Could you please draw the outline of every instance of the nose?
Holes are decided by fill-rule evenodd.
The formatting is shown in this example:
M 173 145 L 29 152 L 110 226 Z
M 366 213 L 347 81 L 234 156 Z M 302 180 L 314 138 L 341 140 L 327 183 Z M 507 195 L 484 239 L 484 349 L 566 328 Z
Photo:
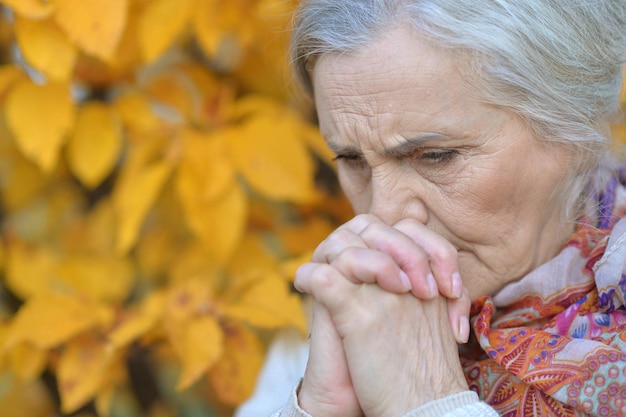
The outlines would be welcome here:
M 393 177 L 378 178 L 374 175 L 372 176 L 370 194 L 370 203 L 369 212 L 379 217 L 386 223 L 392 225 L 401 220 L 409 218 L 416 220 L 423 224 L 428 223 L 428 208 L 424 191 L 420 186 L 420 181 L 413 178 L 408 178 L 400 174 Z

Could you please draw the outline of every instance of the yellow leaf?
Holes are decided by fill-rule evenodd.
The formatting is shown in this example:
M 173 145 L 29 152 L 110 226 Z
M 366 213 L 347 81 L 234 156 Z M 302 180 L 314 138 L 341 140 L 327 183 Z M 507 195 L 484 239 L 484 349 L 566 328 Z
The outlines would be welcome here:
M 223 313 L 230 318 L 243 321 L 255 327 L 271 329 L 287 326 L 294 326 L 304 334 L 307 328 L 306 319 L 301 304 L 301 297 L 296 293 L 291 293 L 286 280 L 275 273 L 269 272 L 261 278 L 239 298 L 231 304 L 223 307 Z
M 51 2 L 39 0 L 0 0 L 0 4 L 4 4 L 17 13 L 17 14 L 27 18 L 36 19 L 41 19 L 50 15 L 54 9 L 54 2 Z
M 87 302 L 66 294 L 50 293 L 38 295 L 30 299 L 22 306 L 14 317 L 6 339 L 5 348 L 10 348 L 21 342 L 28 342 L 39 348 L 46 349 L 55 347 L 80 333 L 97 325 L 99 321 L 98 315 Z
M 103 342 L 93 337 L 81 337 L 69 343 L 64 349 L 59 361 L 57 372 L 59 391 L 61 398 L 62 409 L 64 413 L 71 413 L 76 410 L 94 397 L 102 384 L 112 358 L 111 353 L 106 350 Z
M 221 63 L 227 69 L 235 67 L 240 59 L 243 52 L 258 34 L 256 9 L 252 6 L 248 0 L 234 0 L 230 1 L 210 0 L 199 0 L 194 11 L 192 23 L 198 41 L 207 55 Z
M 312 158 L 300 137 L 300 125 L 287 113 L 267 112 L 251 115 L 246 120 L 237 135 L 233 135 L 229 140 L 230 151 L 235 164 L 251 187 L 263 195 L 273 199 L 301 202 L 311 201 L 315 197 L 314 178 L 314 164 Z
M 210 203 L 222 195 L 231 187 L 235 180 L 235 169 L 227 154 L 226 140 L 224 135 L 220 133 L 206 134 L 190 129 L 186 129 L 181 133 L 181 138 L 184 148 L 177 176 L 177 186 L 181 196 L 191 204 L 197 204 Z
M 17 84 L 11 91 L 7 99 L 5 111 L 8 125 L 15 137 L 17 144 L 25 156 L 32 160 L 46 172 L 52 171 L 58 159 L 59 151 L 74 120 L 74 109 L 68 85 L 60 83 L 52 83 L 42 86 L 35 85 L 29 81 L 24 81 Z
M 288 255 L 293 256 L 315 249 L 335 228 L 327 219 L 321 216 L 315 216 L 300 224 L 294 225 L 287 225 L 280 228 L 276 234 Z
M 208 375 L 213 389 L 223 403 L 233 406 L 239 405 L 252 394 L 258 374 L 263 362 L 264 356 L 263 348 L 257 336 L 246 327 L 238 324 L 233 324 L 226 327 L 225 353 L 210 371 Z
M 9 359 L 13 373 L 20 381 L 31 381 L 39 377 L 47 364 L 47 351 L 35 346 L 31 343 L 25 342 L 13 347 L 9 353 Z
M 55 0 L 56 8 L 55 17 L 57 22 L 66 33 L 70 40 L 87 53 L 106 61 L 112 58 L 122 36 L 126 23 L 128 4 L 128 0 L 117 0 L 113 1 L 107 0 Z
M 225 263 L 233 253 L 244 234 L 248 214 L 247 197 L 244 191 L 237 182 L 233 182 L 231 187 L 217 199 L 212 201 L 207 201 L 201 197 L 206 192 L 206 187 L 194 190 L 194 184 L 178 181 L 178 190 L 185 213 L 187 222 L 195 234 L 199 237 L 203 244 L 221 263 Z
M 139 308 L 132 311 L 108 334 L 108 341 L 116 348 L 120 348 L 129 344 L 153 328 L 161 317 L 163 312 L 165 301 L 165 297 L 163 293 L 159 292 L 152 292 Z
M 140 17 L 138 35 L 141 49 L 146 62 L 150 62 L 159 57 L 172 43 L 181 32 L 187 22 L 191 10 L 192 0 L 152 0 L 147 6 Z
M 0 393 L 0 415 L 8 417 L 46 417 L 58 415 L 52 396 L 42 380 L 39 379 L 27 382 L 22 382 L 18 380 L 12 380 L 9 374 L 0 375 L 3 384 Z
M 624 79 L 622 83 L 621 102 L 626 105 L 626 66 L 624 66 L 622 71 Z
M 195 316 L 210 313 L 214 310 L 213 301 L 213 282 L 209 279 L 205 279 L 201 277 L 193 277 L 171 288 L 167 301 L 167 317 L 181 322 L 186 321 Z
M 121 129 L 118 121 L 113 112 L 104 103 L 93 102 L 84 104 L 78 111 L 76 123 L 68 144 L 67 154 L 69 166 L 82 183 L 90 188 L 94 188 L 102 182 L 114 167 L 121 149 Z
M 123 94 L 116 99 L 114 103 L 114 107 L 126 128 L 134 132 L 142 133 L 151 132 L 157 130 L 159 126 L 159 121 L 153 112 L 149 101 L 145 96 L 140 93 L 135 91 L 131 91 Z
M 15 33 L 20 50 L 27 62 L 34 68 L 38 70 L 51 79 L 57 81 L 64 81 L 70 78 L 76 61 L 77 53 L 76 48 L 67 39 L 53 20 L 35 20 L 18 17 L 15 22 Z
M 198 316 L 185 321 L 171 321 L 167 327 L 169 340 L 182 364 L 182 372 L 177 386 L 177 390 L 184 390 L 198 380 L 222 355 L 224 348 L 224 335 L 222 329 L 214 318 L 210 316 Z
M 121 302 L 129 296 L 134 283 L 134 277 L 132 265 L 128 259 L 107 255 L 75 255 L 66 257 L 59 265 L 58 276 L 72 288 L 94 300 L 109 302 Z
M 47 292 L 50 288 L 55 279 L 58 260 L 54 254 L 49 248 L 43 247 L 28 246 L 19 242 L 11 242 L 8 247 L 7 256 L 6 284 L 9 289 L 23 301 L 33 296 Z
M 113 201 L 117 222 L 117 242 L 116 247 L 119 253 L 126 253 L 135 243 L 146 215 L 154 203 L 165 182 L 169 176 L 172 167 L 169 163 L 161 161 L 146 166 L 131 174 L 121 177 L 113 194 Z
M 244 237 L 241 243 L 235 252 L 230 262 L 228 270 L 231 277 L 228 284 L 232 286 L 234 277 L 243 276 L 251 272 L 256 272 L 268 270 L 275 270 L 278 266 L 276 255 L 270 248 L 268 243 L 261 234 L 249 232 Z
M 3 102 L 5 96 L 12 86 L 19 81 L 26 79 L 26 77 L 22 70 L 12 65 L 0 65 L 0 102 Z

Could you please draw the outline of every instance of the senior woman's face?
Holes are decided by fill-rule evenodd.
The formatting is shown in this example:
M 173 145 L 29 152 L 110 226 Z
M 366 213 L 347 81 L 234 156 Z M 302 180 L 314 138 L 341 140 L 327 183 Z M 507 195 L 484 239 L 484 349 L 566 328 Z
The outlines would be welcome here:
M 506 283 L 517 279 L 554 256 L 573 229 L 573 223 L 562 220 L 563 202 L 560 191 L 569 172 L 565 147 L 549 146 L 537 140 L 521 119 L 501 109 L 481 103 L 472 92 L 450 52 L 429 46 L 407 28 L 400 26 L 358 53 L 324 55 L 317 61 L 313 73 L 315 97 L 321 132 L 338 157 L 338 170 L 340 183 L 356 212 L 377 214 L 389 225 L 406 218 L 417 219 L 452 243 L 458 250 L 461 273 L 472 298 L 492 293 Z

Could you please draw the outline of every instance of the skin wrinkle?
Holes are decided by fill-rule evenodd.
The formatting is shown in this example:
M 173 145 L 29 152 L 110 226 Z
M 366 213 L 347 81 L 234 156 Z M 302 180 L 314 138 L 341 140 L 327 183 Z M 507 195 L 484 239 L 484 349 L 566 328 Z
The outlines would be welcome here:
M 329 54 L 319 58 L 312 77 L 321 130 L 329 145 L 339 156 L 360 157 L 360 161 L 338 160 L 338 171 L 341 184 L 357 213 L 374 213 L 390 224 L 405 218 L 414 218 L 441 235 L 457 248 L 465 285 L 471 288 L 471 298 L 494 292 L 506 283 L 518 279 L 553 256 L 573 230 L 572 223 L 560 220 L 565 202 L 553 192 L 569 175 L 568 152 L 564 146 L 547 145 L 535 138 L 522 119 L 506 111 L 480 102 L 474 94 L 465 94 L 472 89 L 451 56 L 434 49 L 401 25 L 389 32 L 365 51 L 339 55 Z M 439 162 L 423 159 L 423 154 L 438 152 L 456 152 L 449 162 Z M 435 133 L 440 137 L 426 141 L 413 152 L 410 139 Z

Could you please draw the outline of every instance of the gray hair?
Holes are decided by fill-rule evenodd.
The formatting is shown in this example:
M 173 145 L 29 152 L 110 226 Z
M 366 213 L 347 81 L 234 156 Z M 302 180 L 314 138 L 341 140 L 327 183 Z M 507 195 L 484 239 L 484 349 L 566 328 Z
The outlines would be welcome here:
M 366 47 L 393 24 L 408 23 L 425 39 L 440 47 L 454 49 L 463 57 L 469 79 L 477 88 L 485 102 L 511 111 L 526 120 L 538 138 L 567 145 L 581 156 L 575 195 L 582 195 L 582 189 L 598 171 L 609 166 L 609 124 L 619 113 L 619 99 L 623 65 L 626 59 L 626 0 L 304 0 L 295 17 L 291 48 L 293 68 L 306 91 L 312 93 L 309 67 L 315 57 L 329 53 L 345 53 Z

